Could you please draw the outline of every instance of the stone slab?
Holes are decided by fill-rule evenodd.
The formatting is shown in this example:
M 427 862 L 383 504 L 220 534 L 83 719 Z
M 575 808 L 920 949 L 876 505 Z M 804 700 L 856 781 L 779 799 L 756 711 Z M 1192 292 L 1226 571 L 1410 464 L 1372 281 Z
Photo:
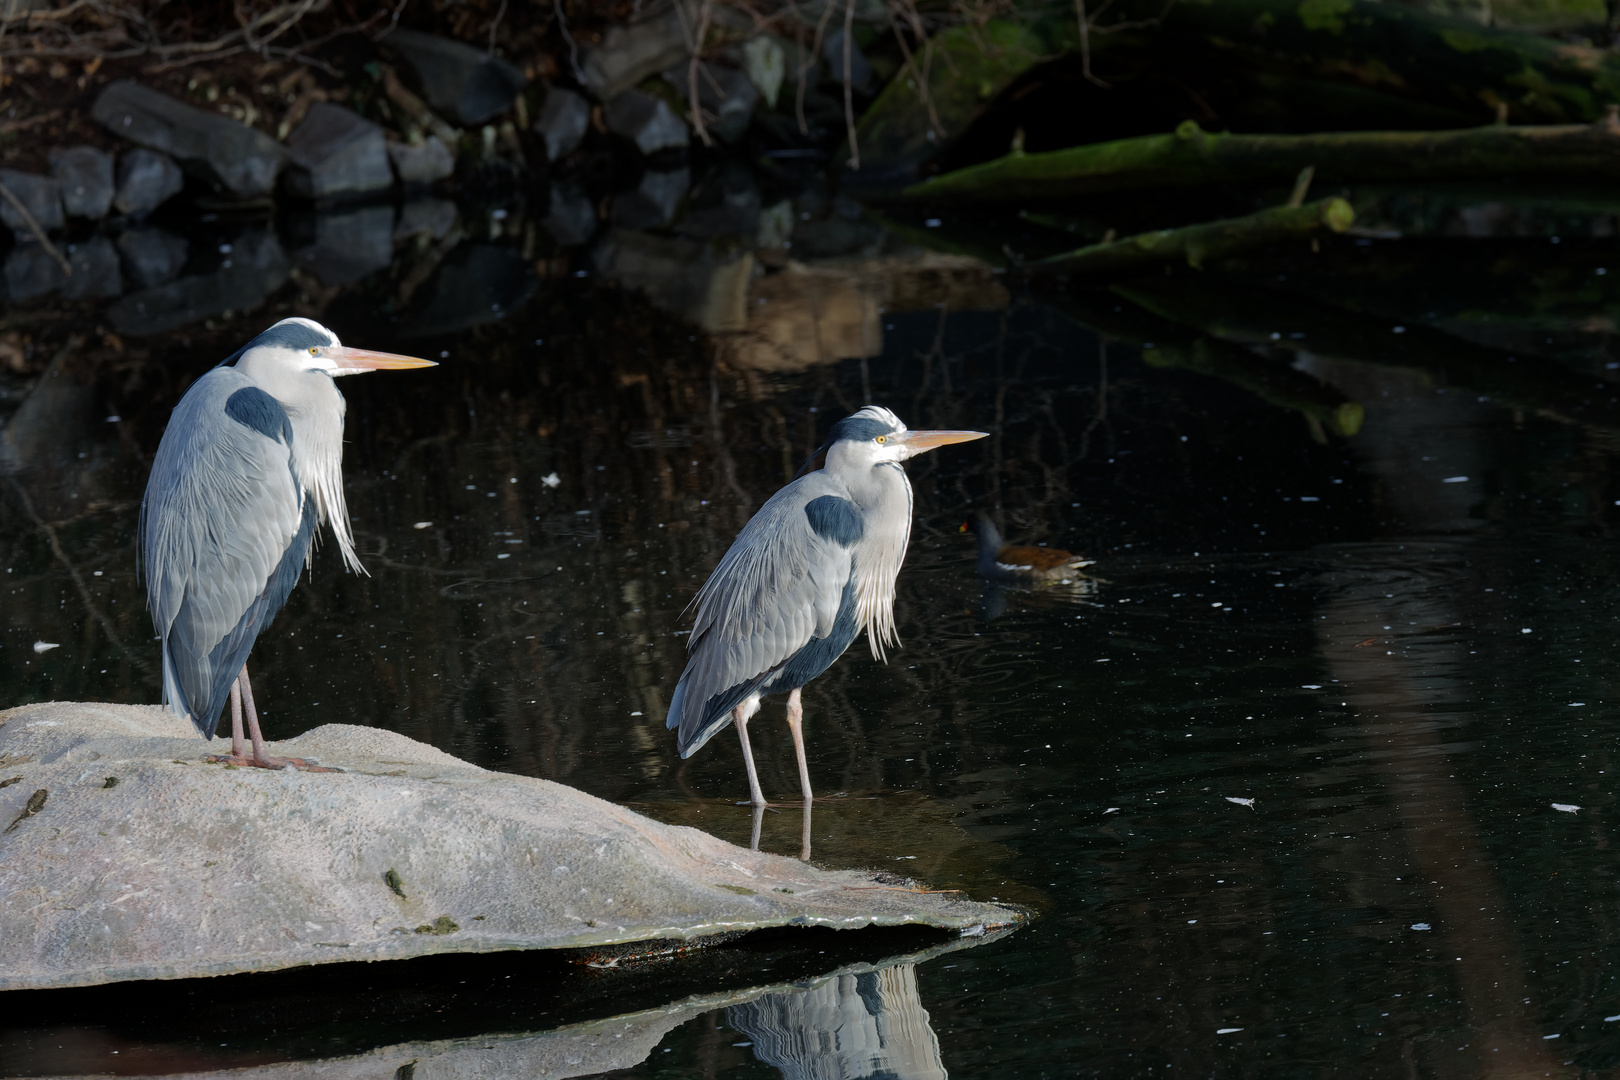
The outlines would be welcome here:
M 327 102 L 316 102 L 286 142 L 292 163 L 286 174 L 286 186 L 293 194 L 306 199 L 319 200 L 357 196 L 389 189 L 394 181 L 382 128 L 350 109 Z
M 381 44 L 398 52 L 414 71 L 430 104 L 462 127 L 481 124 L 505 112 L 526 84 L 524 74 L 510 63 L 463 42 L 410 30 L 394 29 L 380 39 Z
M 532 128 L 546 143 L 548 161 L 556 161 L 570 153 L 579 146 L 587 131 L 590 117 L 590 104 L 583 95 L 563 87 L 548 88 L 540 116 Z
M 405 958 L 439 953 L 586 947 L 647 940 L 683 940 L 769 927 L 918 924 L 972 932 L 1021 921 L 1016 908 L 913 891 L 863 873 L 824 871 L 785 857 L 742 849 L 691 828 L 665 825 L 563 785 L 485 770 L 393 732 L 331 724 L 272 746 L 272 752 L 315 759 L 346 771 L 323 774 L 229 768 L 200 760 L 208 746 L 162 707 L 48 702 L 0 713 L 0 770 L 22 779 L 0 789 L 0 903 L 0 991 L 276 970 L 309 964 Z
M 636 24 L 613 26 L 606 31 L 600 45 L 587 51 L 583 63 L 585 86 L 600 100 L 611 100 L 647 78 L 688 57 L 691 51 L 688 33 L 678 12 L 670 10 L 659 16 Z
M 108 84 L 92 106 L 92 116 L 112 133 L 146 148 L 168 154 L 194 174 L 239 198 L 257 198 L 271 193 L 288 155 L 281 145 L 267 135 L 217 113 L 206 112 L 128 79 Z
M 455 159 L 450 149 L 436 136 L 430 135 L 421 143 L 408 143 L 388 142 L 387 153 L 400 182 L 407 187 L 433 184 L 454 175 Z
M 641 153 L 650 156 L 662 151 L 684 149 L 689 145 L 690 137 L 686 124 L 661 98 L 641 90 L 630 90 L 612 100 L 605 108 L 605 119 L 609 130 L 633 142 Z
M 45 231 L 61 230 L 65 221 L 58 187 L 52 177 L 0 168 L 0 180 L 28 210 Z M 8 199 L 0 198 L 0 219 L 20 237 L 32 237 L 32 231 Z
M 146 215 L 183 189 L 185 175 L 172 158 L 165 154 L 143 148 L 137 148 L 121 153 L 117 163 L 117 190 L 112 204 L 119 213 L 139 217 Z
M 52 175 L 58 187 L 66 215 L 96 220 L 108 214 L 114 195 L 113 158 L 108 154 L 91 146 L 83 145 L 50 151 L 49 158 Z

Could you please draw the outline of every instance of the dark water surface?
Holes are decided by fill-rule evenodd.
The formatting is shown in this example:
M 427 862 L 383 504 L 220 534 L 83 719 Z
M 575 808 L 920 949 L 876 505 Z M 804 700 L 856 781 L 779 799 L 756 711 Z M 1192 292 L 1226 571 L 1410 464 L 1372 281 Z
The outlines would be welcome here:
M 348 380 L 348 497 L 367 577 L 346 576 L 329 546 L 252 656 L 257 696 L 271 738 L 338 721 L 390 728 L 490 768 L 544 777 L 745 843 L 750 823 L 739 751 L 728 733 L 682 763 L 662 719 L 685 656 L 683 609 L 749 514 L 793 473 L 834 421 L 870 399 L 917 427 L 981 428 L 993 437 L 915 460 L 916 528 L 897 603 L 904 648 L 876 664 L 862 642 L 804 692 L 811 772 L 820 792 L 812 828 L 816 862 L 879 868 L 1039 909 L 1032 925 L 978 947 L 931 955 L 935 942 L 841 935 L 839 946 L 780 944 L 618 976 L 588 992 L 547 959 L 486 960 L 244 990 L 242 980 L 211 980 L 194 993 L 304 997 L 318 1005 L 236 1010 L 217 999 L 190 1024 L 127 997 L 15 995 L 0 1022 L 0 1072 L 16 1075 L 193 1071 L 353 1053 L 417 1038 L 515 1033 L 917 952 L 923 959 L 823 984 L 831 1010 L 860 1001 L 891 1055 L 875 1075 L 791 994 L 693 1010 L 629 1073 L 650 1076 L 1472 1076 L 1609 1075 L 1620 1063 L 1620 863 L 1607 835 L 1620 732 L 1615 523 L 1620 517 L 1608 274 L 1611 238 L 1515 236 L 1334 242 L 1320 260 L 1238 268 L 1219 282 L 1327 280 L 1378 334 L 1418 319 L 1563 381 L 1546 401 L 1456 380 L 1455 367 L 1364 363 L 1293 337 L 1286 291 L 1271 294 L 1284 360 L 1366 406 L 1360 433 L 1343 439 L 1230 383 L 1151 363 L 1028 297 L 996 310 L 889 311 L 878 355 L 785 372 L 718 364 L 697 331 L 595 274 L 542 263 L 516 309 L 483 326 L 409 338 L 387 300 L 407 264 L 335 297 L 296 279 L 255 310 L 125 343 L 86 369 L 64 354 L 9 419 L 29 468 L 7 480 L 0 532 L 0 705 L 55 699 L 157 702 L 159 661 L 134 568 L 137 503 L 167 413 L 188 381 L 275 317 L 318 311 L 349 342 L 444 357 L 437 370 Z M 1085 551 L 1095 578 L 1036 591 L 985 587 L 959 524 L 978 507 L 1000 516 L 1011 540 Z M 752 727 L 767 795 L 797 792 L 791 744 L 774 701 Z M 801 820 L 792 809 L 766 818 L 762 846 L 797 855 Z

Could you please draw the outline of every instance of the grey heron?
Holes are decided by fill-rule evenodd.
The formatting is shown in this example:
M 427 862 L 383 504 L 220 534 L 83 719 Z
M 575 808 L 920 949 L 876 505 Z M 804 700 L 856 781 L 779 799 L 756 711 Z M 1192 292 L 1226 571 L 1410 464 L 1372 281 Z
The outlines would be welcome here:
M 987 514 L 980 512 L 959 527 L 961 532 L 975 532 L 979 548 L 977 573 L 991 580 L 1016 583 L 1060 582 L 1073 580 L 1082 568 L 1092 565 L 1096 561 L 1061 549 L 1005 544 L 995 524 Z
M 886 660 L 885 647 L 899 644 L 892 615 L 896 579 L 907 549 L 912 518 L 912 490 L 901 462 L 936 447 L 985 437 L 986 433 L 970 431 L 911 431 L 887 408 L 868 406 L 836 423 L 817 454 L 825 452 L 825 468 L 806 473 L 815 456 L 749 520 L 695 599 L 696 619 L 688 644 L 689 659 L 671 701 L 666 726 L 678 730 L 678 753 L 687 759 L 728 724 L 735 725 L 745 761 L 752 805 L 765 807 L 746 728 L 764 695 L 787 693 L 787 720 L 794 743 L 805 808 L 813 799 L 803 739 L 800 689 L 830 666 L 864 628 L 874 658 Z
M 255 639 L 285 603 L 303 568 L 310 564 L 317 528 L 329 522 L 345 564 L 354 572 L 365 573 L 355 553 L 345 502 L 341 466 L 345 402 L 333 379 L 368 371 L 436 366 L 428 360 L 345 347 L 333 332 L 306 318 L 280 320 L 197 380 L 176 405 L 156 453 L 141 508 L 139 533 L 149 606 L 162 646 L 163 703 L 177 715 L 190 719 L 204 739 L 214 737 L 227 697 L 232 705 L 232 764 L 276 768 L 307 763 L 267 755 L 245 666 Z M 244 754 L 242 714 L 245 706 L 252 746 L 251 756 Z

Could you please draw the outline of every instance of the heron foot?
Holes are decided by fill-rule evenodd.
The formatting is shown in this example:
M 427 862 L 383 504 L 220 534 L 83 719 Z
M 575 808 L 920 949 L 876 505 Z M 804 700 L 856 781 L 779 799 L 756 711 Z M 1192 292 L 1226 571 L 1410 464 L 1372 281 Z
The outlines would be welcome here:
M 252 767 L 276 770 L 292 768 L 298 771 L 325 773 L 335 773 L 342 772 L 340 768 L 322 766 L 304 759 L 270 757 L 259 759 L 245 755 L 205 755 L 203 761 L 211 763 L 219 763 L 239 767 Z

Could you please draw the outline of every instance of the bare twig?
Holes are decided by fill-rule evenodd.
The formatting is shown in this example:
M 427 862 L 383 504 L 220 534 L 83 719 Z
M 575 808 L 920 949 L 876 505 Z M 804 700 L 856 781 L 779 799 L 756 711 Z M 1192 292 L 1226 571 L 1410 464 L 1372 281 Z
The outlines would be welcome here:
M 1090 20 L 1087 15 L 1085 0 L 1075 0 L 1081 55 L 1083 77 L 1099 87 L 1110 88 L 1110 84 L 1093 74 L 1091 67 L 1090 44 Z
M 553 5 L 560 33 L 569 47 L 570 68 L 576 80 L 581 87 L 586 86 L 586 80 L 579 63 L 577 42 L 570 33 L 562 5 L 562 0 L 553 0 Z
M 20 199 L 4 182 L 0 182 L 0 196 L 8 202 L 21 218 L 35 238 L 49 255 L 60 265 L 65 275 L 72 277 L 72 266 L 62 253 L 51 243 L 39 222 Z
M 844 24 L 843 51 L 843 88 L 846 129 L 851 154 L 850 169 L 858 171 L 860 166 L 858 145 L 853 110 L 852 69 L 853 49 L 853 23 L 856 0 L 847 0 Z
M 688 67 L 688 86 L 689 104 L 694 130 L 705 146 L 713 146 L 713 141 L 704 124 L 699 96 L 698 73 L 702 63 L 701 54 L 712 16 L 712 0 L 703 0 L 700 9 L 698 23 L 695 31 L 692 52 Z
M 903 11 L 914 35 L 923 45 L 925 56 L 931 56 L 931 43 L 915 5 L 911 0 L 890 0 L 891 26 L 905 62 L 905 68 L 915 82 L 919 96 L 929 115 L 930 126 L 936 138 L 944 134 L 943 125 L 938 115 L 928 82 L 925 68 L 919 68 L 915 61 L 915 56 L 906 40 L 895 12 Z
M 796 112 L 801 134 L 808 135 L 809 131 L 804 112 L 807 76 L 808 72 L 818 63 L 826 28 L 835 6 L 834 0 L 826 0 L 825 8 L 817 24 L 810 51 L 801 57 L 797 85 Z
M 1287 205 L 1296 208 L 1302 206 L 1307 195 L 1314 177 L 1315 165 L 1307 165 L 1298 174 Z
M 496 46 L 496 40 L 498 28 L 506 12 L 507 6 L 507 0 L 500 0 L 499 6 L 495 15 L 489 24 L 487 54 L 493 58 Z

